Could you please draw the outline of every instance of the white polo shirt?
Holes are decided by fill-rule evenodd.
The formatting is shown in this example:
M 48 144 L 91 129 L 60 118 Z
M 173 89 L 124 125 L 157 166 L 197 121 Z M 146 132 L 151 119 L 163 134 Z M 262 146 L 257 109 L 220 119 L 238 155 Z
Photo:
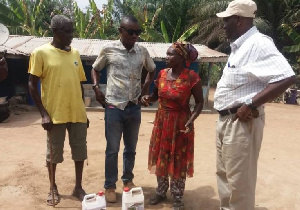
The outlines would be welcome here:
M 295 75 L 295 74 L 288 62 L 275 46 L 273 40 L 269 37 L 259 32 L 255 26 L 253 27 L 231 44 L 231 53 L 227 63 L 223 71 L 223 75 L 218 83 L 214 98 L 214 108 L 219 111 L 238 106 L 244 103 L 247 99 L 252 98 L 258 93 L 265 89 L 268 84 L 276 82 Z

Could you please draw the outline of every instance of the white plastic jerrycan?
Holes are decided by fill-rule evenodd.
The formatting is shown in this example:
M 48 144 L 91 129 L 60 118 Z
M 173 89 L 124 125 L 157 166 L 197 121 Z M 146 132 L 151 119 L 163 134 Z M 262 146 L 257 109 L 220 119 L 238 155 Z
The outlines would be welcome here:
M 96 196 L 95 192 L 94 194 L 89 194 L 84 196 L 84 198 L 82 202 L 82 210 L 105 210 L 106 208 L 106 202 L 104 194 L 101 190 Z
M 143 192 L 141 187 L 132 188 L 131 191 L 129 188 L 125 187 L 123 192 L 122 199 L 122 210 L 144 210 L 144 197 Z

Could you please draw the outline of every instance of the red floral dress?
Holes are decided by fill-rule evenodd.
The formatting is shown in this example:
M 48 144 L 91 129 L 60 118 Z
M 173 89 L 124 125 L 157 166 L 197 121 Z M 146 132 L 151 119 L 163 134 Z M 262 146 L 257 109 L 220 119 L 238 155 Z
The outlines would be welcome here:
M 192 177 L 194 170 L 194 128 L 192 125 L 192 130 L 186 134 L 179 131 L 181 130 L 185 130 L 185 125 L 191 115 L 191 112 L 189 106 L 189 101 L 192 94 L 191 90 L 196 83 L 200 81 L 198 74 L 191 70 L 185 69 L 182 72 L 176 80 L 167 80 L 167 74 L 170 69 L 164 69 L 159 72 L 157 79 L 155 80 L 155 84 L 158 89 L 158 98 L 159 106 L 156 114 L 151 138 L 149 147 L 148 166 L 149 172 L 154 172 L 158 177 L 169 176 L 174 179 Z

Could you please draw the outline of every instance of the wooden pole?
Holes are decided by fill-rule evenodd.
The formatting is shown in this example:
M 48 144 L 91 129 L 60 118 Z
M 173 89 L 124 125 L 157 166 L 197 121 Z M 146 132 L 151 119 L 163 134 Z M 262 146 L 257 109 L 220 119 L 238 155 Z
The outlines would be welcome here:
M 55 207 L 54 192 L 54 184 L 53 169 L 53 158 L 52 143 L 51 138 L 50 131 L 46 131 L 48 132 L 49 145 L 50 149 L 50 180 L 51 184 L 50 188 L 52 193 L 52 200 L 53 208 Z

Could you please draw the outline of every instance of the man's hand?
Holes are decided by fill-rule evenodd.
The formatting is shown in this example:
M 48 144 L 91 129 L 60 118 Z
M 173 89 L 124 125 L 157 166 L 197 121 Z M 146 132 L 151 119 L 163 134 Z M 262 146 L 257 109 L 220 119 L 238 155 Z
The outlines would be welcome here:
M 252 109 L 247 106 L 248 105 L 243 104 L 237 111 L 236 115 L 234 116 L 233 121 L 237 120 L 238 119 L 242 121 L 249 121 L 253 119 L 252 113 Z
M 1 58 L 3 59 L 0 59 L 0 81 L 4 80 L 4 78 L 5 80 L 8 74 L 7 64 L 5 58 Z
M 106 107 L 105 96 L 101 90 L 99 88 L 95 88 L 95 92 L 96 100 L 101 104 L 104 109 L 105 105 Z
M 47 114 L 45 114 L 42 118 L 42 126 L 44 129 L 45 130 L 50 131 L 53 125 L 53 121 L 52 123 L 50 116 Z

